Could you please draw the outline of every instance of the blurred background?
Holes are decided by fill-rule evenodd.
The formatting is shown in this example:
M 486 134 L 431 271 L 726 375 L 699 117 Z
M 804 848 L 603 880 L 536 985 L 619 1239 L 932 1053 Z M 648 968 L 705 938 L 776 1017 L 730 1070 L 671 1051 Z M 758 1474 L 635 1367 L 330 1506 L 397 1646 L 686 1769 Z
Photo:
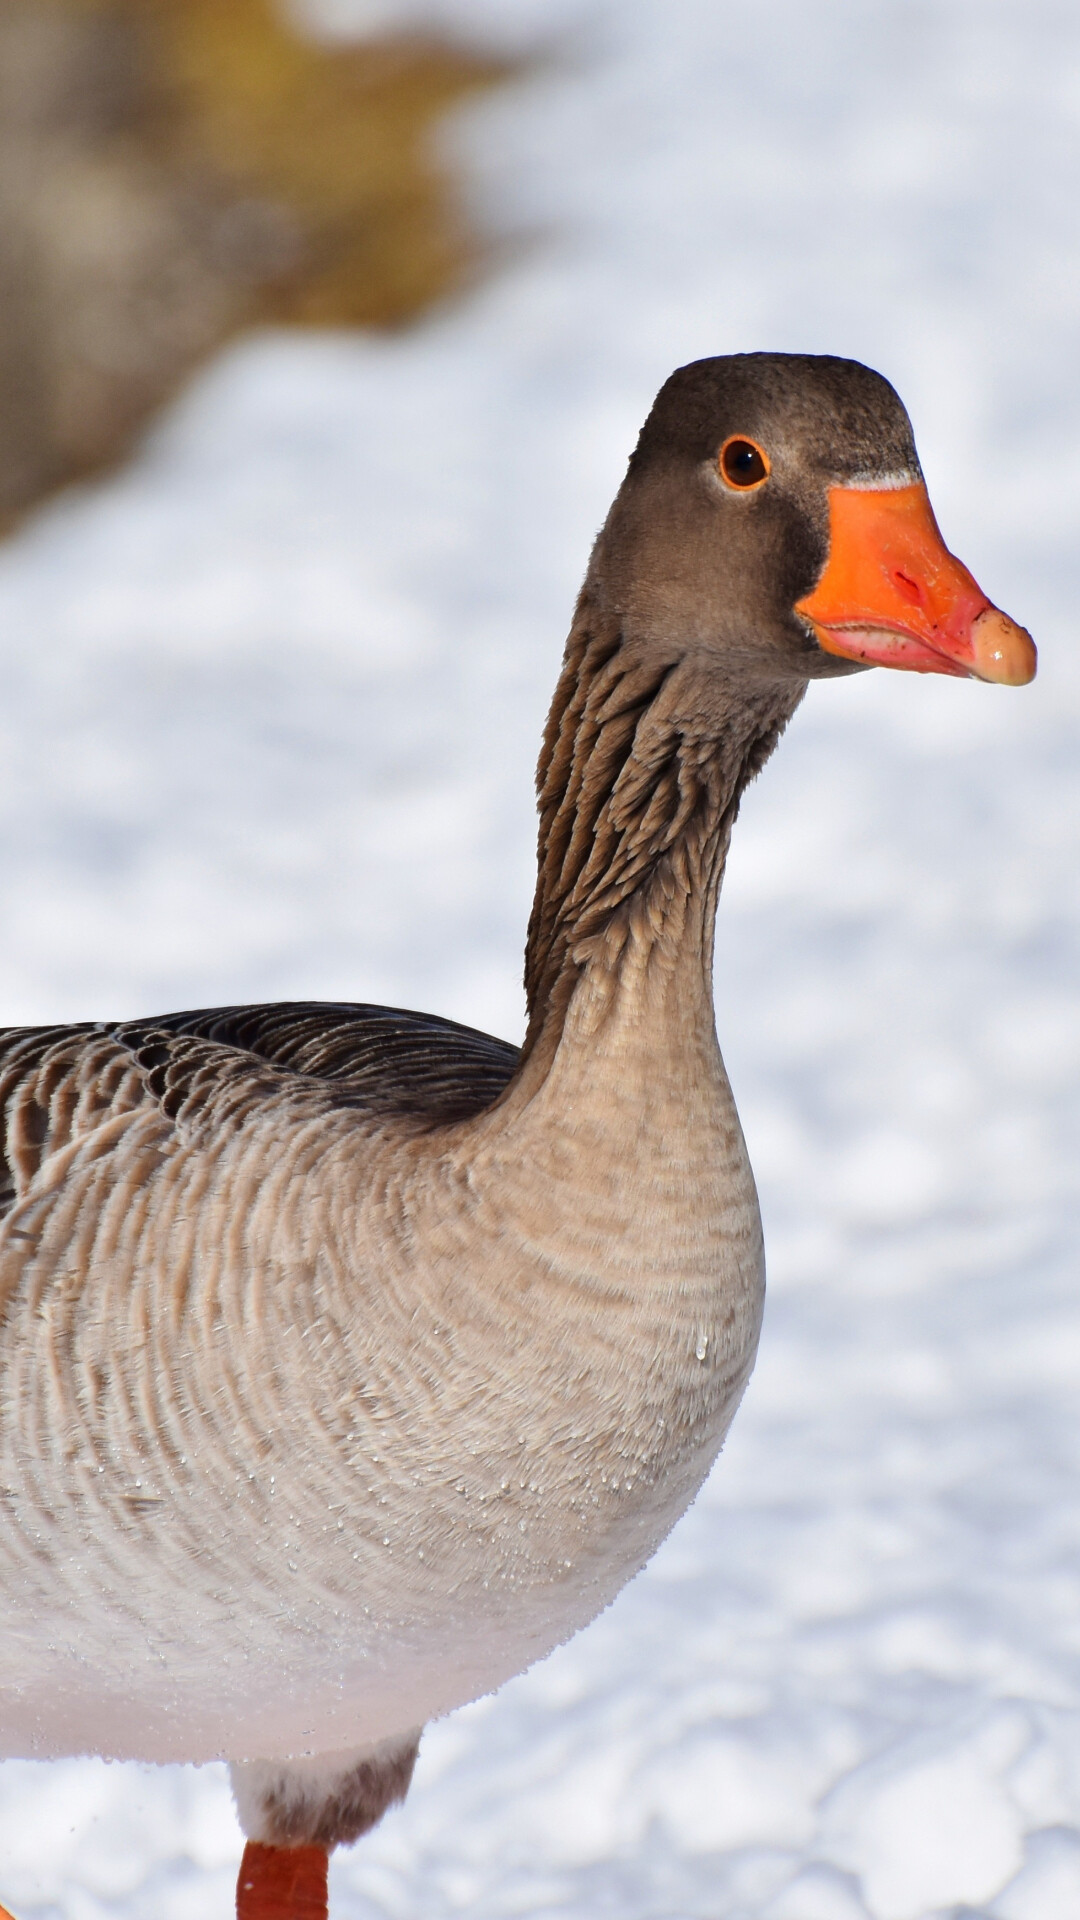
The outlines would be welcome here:
M 437 1010 L 515 1039 L 521 1035 L 520 957 L 533 873 L 532 765 L 577 582 L 653 392 L 677 363 L 757 347 L 852 354 L 888 374 L 909 406 L 943 534 L 992 597 L 1036 633 L 1041 677 L 1024 692 L 880 673 L 815 688 L 741 817 L 721 908 L 717 1022 L 760 1183 L 771 1280 L 761 1359 L 724 1455 L 696 1506 L 645 1573 L 595 1626 L 530 1674 L 429 1731 L 409 1803 L 331 1870 L 337 1919 L 516 1915 L 668 1920 L 1057 1920 L 1080 1909 L 1080 1302 L 1077 1281 L 1080 1024 L 1080 662 L 1073 597 L 1080 580 L 1080 14 L 1046 0 L 294 0 L 2 0 L 0 38 L 0 1008 L 12 1024 L 291 996 L 381 1000 Z M 0 1895 L 23 1920 L 184 1920 L 230 1914 L 239 1838 L 223 1771 L 10 1762 L 0 1768 Z

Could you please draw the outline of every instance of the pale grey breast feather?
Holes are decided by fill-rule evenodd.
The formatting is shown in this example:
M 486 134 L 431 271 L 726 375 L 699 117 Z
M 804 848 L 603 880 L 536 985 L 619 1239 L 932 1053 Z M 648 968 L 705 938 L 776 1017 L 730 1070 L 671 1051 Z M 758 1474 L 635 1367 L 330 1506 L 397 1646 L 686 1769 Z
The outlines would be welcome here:
M 229 1127 L 264 1102 L 280 1101 L 289 1111 L 352 1109 L 377 1116 L 401 1115 L 445 1124 L 470 1118 L 495 1102 L 514 1073 L 519 1051 L 507 1043 L 437 1016 L 367 1005 L 290 1002 L 191 1011 L 138 1021 L 0 1031 L 0 1217 L 11 1211 L 47 1157 L 108 1119 L 150 1104 L 172 1121 Z

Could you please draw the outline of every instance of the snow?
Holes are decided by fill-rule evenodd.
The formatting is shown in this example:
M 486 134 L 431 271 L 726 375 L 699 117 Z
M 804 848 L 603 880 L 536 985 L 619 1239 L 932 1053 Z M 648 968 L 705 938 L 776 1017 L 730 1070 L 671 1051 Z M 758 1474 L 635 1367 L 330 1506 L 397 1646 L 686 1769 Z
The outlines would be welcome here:
M 701 1920 L 1056 1920 L 1080 1908 L 1080 1309 L 1076 1288 L 1080 903 L 1080 661 L 1073 637 L 1079 473 L 1080 15 L 1057 0 L 762 0 L 751 8 L 714 0 L 304 0 L 328 28 L 434 21 L 499 45 L 543 47 L 534 75 L 469 110 L 448 133 L 480 218 L 503 240 L 498 271 L 466 301 L 396 339 L 259 337 L 212 365 L 123 476 L 52 505 L 0 554 L 2 1005 L 15 1022 L 280 996 L 371 998 L 429 1007 L 513 1037 L 520 1031 L 519 960 L 532 868 L 531 765 L 577 578 L 651 395 L 673 365 L 700 354 L 759 346 L 852 353 L 887 372 L 909 405 L 944 534 L 993 597 L 1037 634 L 1042 673 L 1024 693 L 880 672 L 816 689 L 743 811 L 721 909 L 717 1018 L 761 1187 L 771 1281 L 761 1360 L 726 1450 L 703 1495 L 649 1569 L 590 1630 L 528 1675 L 428 1731 L 409 1802 L 331 1870 L 337 1916 L 701 1916 Z M 229 1911 L 239 1840 L 223 1773 L 69 1763 L 0 1770 L 0 1896 L 25 1920 L 180 1920 Z

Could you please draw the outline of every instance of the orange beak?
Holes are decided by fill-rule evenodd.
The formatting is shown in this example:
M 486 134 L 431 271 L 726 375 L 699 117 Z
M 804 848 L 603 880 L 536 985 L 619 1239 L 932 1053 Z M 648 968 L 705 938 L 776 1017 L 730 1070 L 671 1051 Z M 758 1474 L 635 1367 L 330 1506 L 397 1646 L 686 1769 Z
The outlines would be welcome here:
M 990 603 L 969 572 L 944 546 L 924 484 L 917 483 L 898 488 L 873 490 L 836 486 L 829 489 L 829 553 L 824 573 L 811 594 L 796 604 L 796 612 L 809 622 L 820 646 L 829 653 L 867 663 L 922 672 L 935 672 L 1010 685 L 1025 685 L 1035 676 L 1037 657 L 1031 635 Z

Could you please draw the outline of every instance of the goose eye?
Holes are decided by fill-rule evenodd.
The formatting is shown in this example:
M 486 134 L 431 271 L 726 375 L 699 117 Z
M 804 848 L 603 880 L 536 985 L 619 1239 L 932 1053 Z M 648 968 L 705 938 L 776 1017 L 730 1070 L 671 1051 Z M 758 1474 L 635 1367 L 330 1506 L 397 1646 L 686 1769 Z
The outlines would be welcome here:
M 722 477 L 729 486 L 737 490 L 746 491 L 760 487 L 769 478 L 770 464 L 767 454 L 753 441 L 743 436 L 730 436 L 720 450 L 719 466 Z

